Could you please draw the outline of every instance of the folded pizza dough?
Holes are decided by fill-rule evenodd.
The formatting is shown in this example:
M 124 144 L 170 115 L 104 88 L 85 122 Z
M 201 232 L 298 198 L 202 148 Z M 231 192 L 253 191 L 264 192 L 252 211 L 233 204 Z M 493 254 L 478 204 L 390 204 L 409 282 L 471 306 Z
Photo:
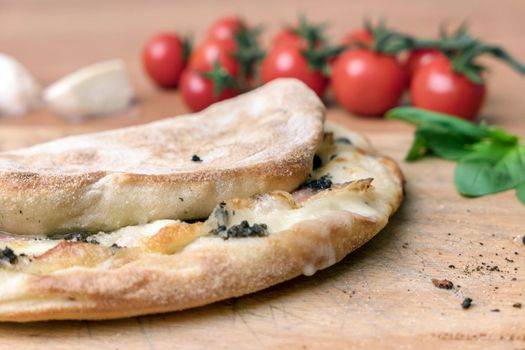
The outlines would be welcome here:
M 234 99 L 217 104 L 200 113 L 167 119 L 144 125 L 105 132 L 69 137 L 23 149 L 0 153 L 0 230 L 14 234 L 37 235 L 51 235 L 83 231 L 92 232 L 114 230 L 124 226 L 142 224 L 158 219 L 194 219 L 207 217 L 218 202 L 232 198 L 249 196 L 274 190 L 291 191 L 305 180 L 311 168 L 314 155 L 322 138 L 325 108 L 318 97 L 301 82 L 291 79 L 281 79 Z
M 403 177 L 397 165 L 391 160 L 377 154 L 361 135 L 327 124 L 327 131 L 318 152 L 316 166 L 304 184 L 292 192 L 274 191 L 249 197 L 234 198 L 218 204 L 208 219 L 196 222 L 185 222 L 177 220 L 160 220 L 143 225 L 125 227 L 115 231 L 92 234 L 78 233 L 59 239 L 0 236 L 0 321 L 27 321 L 57 319 L 106 319 L 185 309 L 257 291 L 302 274 L 311 275 L 338 262 L 346 255 L 369 240 L 382 229 L 399 206 L 403 197 Z

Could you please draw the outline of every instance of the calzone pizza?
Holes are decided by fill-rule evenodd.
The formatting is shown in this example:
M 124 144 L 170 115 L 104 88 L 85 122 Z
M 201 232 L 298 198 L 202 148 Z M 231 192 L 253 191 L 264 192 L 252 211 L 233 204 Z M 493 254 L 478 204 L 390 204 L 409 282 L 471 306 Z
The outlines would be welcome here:
M 325 110 L 323 104 L 311 90 L 296 80 L 280 79 L 239 97 L 215 105 L 200 113 L 168 119 L 136 127 L 70 137 L 23 149 L 0 153 L 0 321 L 27 321 L 61 319 L 107 319 L 186 309 L 257 291 L 300 275 L 311 275 L 334 264 L 382 230 L 403 199 L 403 176 L 393 161 L 376 153 L 364 137 L 334 124 L 324 123 Z

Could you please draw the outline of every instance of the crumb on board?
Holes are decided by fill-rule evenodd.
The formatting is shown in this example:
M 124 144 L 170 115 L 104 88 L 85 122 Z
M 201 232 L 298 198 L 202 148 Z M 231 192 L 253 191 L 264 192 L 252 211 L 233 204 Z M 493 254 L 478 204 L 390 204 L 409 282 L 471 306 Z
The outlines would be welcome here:
M 442 289 L 452 289 L 454 285 L 453 284 L 452 282 L 446 279 L 438 279 L 434 278 L 431 280 L 434 285 L 435 286 Z

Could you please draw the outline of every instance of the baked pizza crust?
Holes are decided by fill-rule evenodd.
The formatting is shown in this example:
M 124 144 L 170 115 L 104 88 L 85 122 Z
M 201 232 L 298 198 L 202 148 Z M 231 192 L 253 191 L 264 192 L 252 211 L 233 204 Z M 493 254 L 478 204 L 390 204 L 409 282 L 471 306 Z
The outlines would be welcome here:
M 311 168 L 314 154 L 322 139 L 325 110 L 323 103 L 306 85 L 296 79 L 279 79 L 238 97 L 218 103 L 199 113 L 174 117 L 143 125 L 97 133 L 68 137 L 27 148 L 0 153 L 0 230 L 21 235 L 49 235 L 80 231 L 96 232 L 100 230 L 109 231 L 125 226 L 142 224 L 159 219 L 185 219 L 206 218 L 217 203 L 223 200 L 276 190 L 291 191 L 305 180 Z
M 368 142 L 360 135 L 333 125 L 328 125 L 324 143 L 319 150 L 323 165 L 312 171 L 311 180 L 330 177 L 333 184 L 330 188 L 305 186 L 291 193 L 278 191 L 249 198 L 231 200 L 219 204 L 206 222 L 189 223 L 170 221 L 130 228 L 126 232 L 102 233 L 93 237 L 98 243 L 55 241 L 31 258 L 19 256 L 19 262 L 12 264 L 4 263 L 0 270 L 0 320 L 18 322 L 59 319 L 109 319 L 186 309 L 257 291 L 303 274 L 309 275 L 334 264 L 369 240 L 385 226 L 402 201 L 403 195 L 403 177 L 399 168 L 392 160 L 377 155 Z M 222 222 L 229 226 L 238 224 L 243 220 L 267 225 L 268 233 L 260 237 L 223 238 L 215 233 Z M 29 243 L 3 240 L 0 245 L 12 247 L 18 254 L 30 250 L 32 245 L 50 243 Z M 126 243 L 126 236 L 128 240 L 124 249 L 114 242 Z

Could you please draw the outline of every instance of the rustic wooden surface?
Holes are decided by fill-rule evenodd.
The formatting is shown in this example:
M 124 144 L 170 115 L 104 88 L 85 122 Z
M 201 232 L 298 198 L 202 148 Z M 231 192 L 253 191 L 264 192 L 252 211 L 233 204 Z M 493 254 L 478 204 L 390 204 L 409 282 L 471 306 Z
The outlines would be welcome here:
M 0 349 L 62 348 L 67 349 L 262 348 L 299 349 L 364 347 L 371 348 L 491 348 L 525 349 L 525 245 L 513 240 L 516 236 L 525 234 L 525 210 L 510 192 L 478 199 L 465 199 L 456 194 L 452 184 L 453 163 L 434 159 L 408 164 L 401 160 L 411 140 L 411 128 L 397 123 L 353 117 L 335 107 L 330 107 L 329 118 L 366 133 L 380 150 L 399 161 L 407 177 L 407 196 L 403 206 L 386 229 L 370 242 L 338 264 L 311 277 L 301 277 L 255 294 L 184 312 L 104 322 L 63 322 L 20 324 L 0 324 Z M 443 18 L 455 23 L 465 18 L 470 19 L 474 31 L 488 40 L 502 43 L 520 58 L 525 61 L 525 22 L 521 19 L 525 9 L 524 1 L 351 1 L 284 1 L 268 0 L 263 2 L 167 1 L 120 1 L 15 0 L 0 2 L 0 50 L 20 58 L 44 85 L 83 65 L 107 58 L 120 57 L 128 62 L 139 96 L 136 106 L 123 115 L 79 125 L 68 124 L 44 109 L 18 119 L 0 120 L 0 150 L 20 147 L 69 134 L 133 124 L 186 112 L 176 92 L 158 92 L 143 76 L 138 58 L 139 47 L 147 36 L 160 29 L 175 29 L 201 36 L 207 23 L 220 14 L 239 13 L 254 23 L 264 23 L 270 34 L 282 23 L 293 20 L 298 12 L 330 23 L 330 35 L 340 38 L 345 30 L 358 26 L 363 15 L 384 16 L 403 30 L 429 35 Z M 525 81 L 498 63 L 491 63 L 489 99 L 483 114 L 490 121 L 525 136 Z M 431 282 L 431 278 L 447 278 L 456 284 L 452 290 L 437 289 Z M 459 306 L 465 296 L 475 300 L 468 311 Z M 524 304 L 523 308 L 512 307 L 516 303 Z

